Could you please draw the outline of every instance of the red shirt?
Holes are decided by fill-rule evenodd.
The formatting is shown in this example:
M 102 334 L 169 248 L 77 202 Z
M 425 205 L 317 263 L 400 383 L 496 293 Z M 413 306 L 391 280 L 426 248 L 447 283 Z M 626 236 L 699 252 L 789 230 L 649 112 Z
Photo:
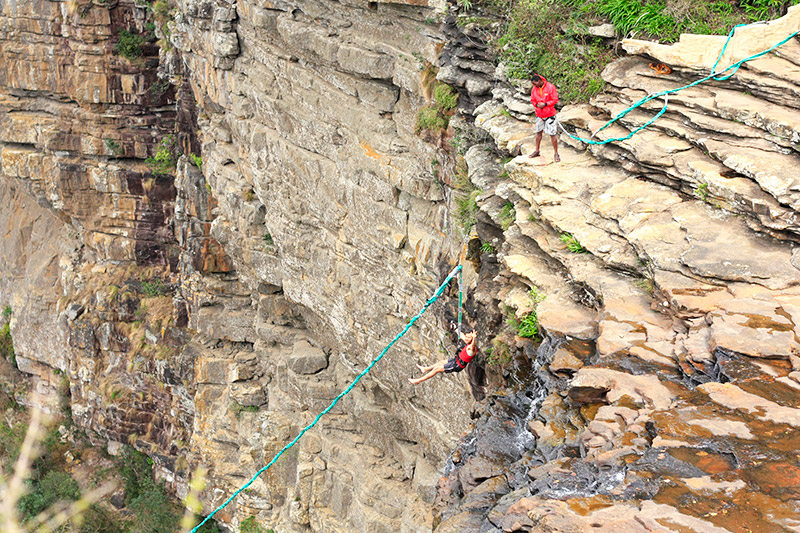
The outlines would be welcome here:
M 460 368 L 465 368 L 468 363 L 473 359 L 473 355 L 470 355 L 467 350 L 467 346 L 465 346 L 458 355 L 456 361 Z M 465 363 L 462 365 L 461 363 Z
M 536 116 L 543 119 L 556 115 L 555 103 L 558 103 L 558 94 L 555 86 L 542 77 L 544 84 L 541 88 L 533 86 L 531 93 L 531 102 L 534 106 Z M 545 107 L 541 108 L 537 107 L 537 103 L 544 103 Z

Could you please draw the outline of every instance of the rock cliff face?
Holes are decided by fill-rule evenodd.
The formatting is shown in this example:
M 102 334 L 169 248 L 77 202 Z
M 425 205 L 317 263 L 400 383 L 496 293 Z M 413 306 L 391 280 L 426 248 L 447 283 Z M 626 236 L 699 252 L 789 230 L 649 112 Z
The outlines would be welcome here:
M 22 369 L 37 376 L 43 396 L 53 398 L 60 370 L 69 374 L 73 418 L 113 451 L 126 442 L 152 455 L 161 475 L 181 495 L 195 465 L 211 469 L 204 501 L 210 510 L 251 475 L 321 410 L 392 337 L 457 261 L 462 247 L 448 220 L 448 165 L 440 150 L 414 134 L 417 109 L 425 102 L 425 78 L 445 41 L 429 7 L 413 2 L 378 3 L 278 2 L 264 6 L 205 3 L 179 4 L 168 27 L 174 49 L 144 44 L 140 58 L 129 61 L 113 54 L 124 30 L 146 36 L 153 14 L 146 6 L 47 3 L 5 7 L 4 62 L 3 188 L 13 207 L 6 213 L 3 299 L 14 308 L 12 327 Z M 430 505 L 437 472 L 468 422 L 469 392 L 456 381 L 442 381 L 416 392 L 405 382 L 416 362 L 440 359 L 444 336 L 439 327 L 440 305 L 400 342 L 391 357 L 287 457 L 219 517 L 234 526 L 249 515 L 280 529 L 411 531 L 432 527 Z M 182 158 L 173 177 L 153 174 L 142 159 L 156 154 L 158 143 L 177 130 L 185 153 L 202 153 L 202 171 Z M 156 80 L 156 65 L 167 78 Z
M 800 133 L 800 45 L 795 41 L 742 70 L 728 82 L 713 82 L 672 97 L 669 111 L 655 126 L 626 142 L 585 150 L 564 135 L 563 164 L 546 166 L 526 157 L 532 149 L 531 108 L 514 88 L 493 78 L 494 68 L 477 31 L 437 22 L 446 7 L 423 1 L 280 0 L 263 3 L 186 0 L 175 5 L 165 26 L 152 29 L 153 14 L 170 10 L 125 3 L 3 3 L 0 82 L 2 181 L 0 304 L 13 306 L 12 328 L 20 368 L 34 376 L 41 398 L 55 400 L 59 370 L 68 374 L 74 420 L 111 451 L 128 442 L 153 456 L 160 476 L 181 496 L 196 465 L 210 468 L 205 510 L 214 509 L 290 440 L 389 342 L 461 256 L 464 237 L 456 226 L 451 155 L 415 134 L 417 110 L 429 100 L 433 74 L 459 89 L 462 112 L 474 112 L 475 129 L 461 119 L 459 138 L 493 140 L 466 149 L 469 179 L 482 190 L 477 234 L 496 251 L 481 255 L 473 238 L 465 265 L 470 321 L 480 326 L 482 346 L 497 335 L 514 365 L 490 372 L 492 383 L 510 383 L 477 409 L 471 426 L 472 402 L 462 377 L 438 379 L 413 389 L 407 382 L 416 362 L 432 362 L 453 348 L 443 326 L 454 314 L 454 298 L 436 305 L 348 397 L 292 451 L 216 517 L 234 529 L 249 515 L 278 531 L 591 530 L 617 521 L 629 527 L 749 528 L 796 527 L 794 451 L 796 442 L 800 304 L 796 166 Z M 643 94 L 689 82 L 708 61 L 644 43 L 630 42 L 631 56 L 610 66 L 604 74 L 611 88 L 588 106 L 563 110 L 562 121 L 584 136 Z M 201 167 L 182 157 L 173 173 L 154 175 L 144 161 L 172 133 L 185 153 L 200 154 Z M 521 317 L 536 307 L 546 341 L 541 348 L 501 330 L 506 306 Z M 123 30 L 154 35 L 131 62 L 114 54 Z M 762 33 L 768 45 L 786 36 L 800 14 L 794 7 L 787 19 Z M 662 58 L 674 65 L 671 76 L 658 76 L 637 53 Z M 641 121 L 653 104 L 600 134 L 616 136 Z M 568 233 L 589 253 L 570 254 L 560 238 Z M 757 494 L 759 511 L 748 511 L 747 494 Z M 528 292 L 533 286 L 546 298 L 537 307 Z M 688 47 L 721 48 L 717 38 Z M 503 166 L 498 153 L 523 153 Z

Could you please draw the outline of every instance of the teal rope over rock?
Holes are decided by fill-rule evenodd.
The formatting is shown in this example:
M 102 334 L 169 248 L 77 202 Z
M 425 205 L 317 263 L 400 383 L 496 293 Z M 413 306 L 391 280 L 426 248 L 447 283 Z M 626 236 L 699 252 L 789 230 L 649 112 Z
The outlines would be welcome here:
M 793 33 L 780 42 L 765 50 L 734 63 L 720 72 L 715 71 L 721 60 L 735 32 L 739 28 L 748 24 L 741 24 L 734 27 L 730 32 L 727 40 L 717 60 L 712 68 L 711 74 L 687 85 L 677 88 L 650 94 L 620 113 L 595 132 L 590 139 L 585 139 L 570 133 L 561 125 L 562 131 L 574 139 L 590 145 L 604 145 L 608 143 L 628 140 L 640 131 L 650 126 L 667 111 L 669 95 L 692 87 L 712 79 L 719 81 L 725 81 L 734 75 L 743 64 L 764 55 L 781 46 L 799 34 L 800 30 Z M 661 110 L 651 119 L 641 126 L 633 130 L 627 136 L 611 138 L 601 141 L 592 140 L 597 134 L 612 125 L 632 111 L 652 100 L 664 96 L 665 102 Z M 733 71 L 723 77 L 722 75 L 729 71 Z M 764 21 L 755 23 L 760 25 Z
M 325 409 L 289 443 L 278 452 L 267 465 L 260 469 L 250 480 L 234 493 L 221 505 L 210 514 L 190 532 L 194 533 L 217 513 L 233 501 L 236 496 L 250 486 L 261 474 L 272 466 L 281 455 L 297 443 L 301 437 L 337 404 L 339 400 L 349 393 L 360 380 L 365 375 L 378 363 L 392 346 L 403 336 L 431 305 L 442 295 L 448 284 L 462 270 L 462 266 L 458 265 L 454 268 L 419 312 L 389 344 L 352 382 L 349 386 L 334 399 L 329 406 Z

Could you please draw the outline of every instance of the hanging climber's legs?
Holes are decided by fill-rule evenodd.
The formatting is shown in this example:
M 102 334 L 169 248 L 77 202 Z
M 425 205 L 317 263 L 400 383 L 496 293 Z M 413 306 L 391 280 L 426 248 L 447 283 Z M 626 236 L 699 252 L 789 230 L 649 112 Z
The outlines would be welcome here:
M 447 362 L 447 360 L 442 360 L 430 366 L 424 367 L 418 364 L 416 365 L 420 370 L 426 374 L 418 378 L 409 378 L 409 382 L 415 385 L 427 380 L 433 377 L 437 374 L 445 371 L 445 365 Z
M 426 373 L 433 369 L 436 365 L 424 366 L 417 364 L 416 365 L 417 367 L 421 372 Z

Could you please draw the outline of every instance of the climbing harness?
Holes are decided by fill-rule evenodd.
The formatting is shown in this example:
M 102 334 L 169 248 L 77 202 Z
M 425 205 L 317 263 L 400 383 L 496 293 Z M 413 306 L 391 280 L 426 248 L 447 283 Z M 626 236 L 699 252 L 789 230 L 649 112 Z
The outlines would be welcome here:
M 725 81 L 732 77 L 744 63 L 760 57 L 779 47 L 800 34 L 800 30 L 796 31 L 778 43 L 763 51 L 736 62 L 719 72 L 716 71 L 717 67 L 722 59 L 727 48 L 732 39 L 735 32 L 738 28 L 751 25 L 749 24 L 739 24 L 731 30 L 719 56 L 711 70 L 711 74 L 684 86 L 649 94 L 619 114 L 596 131 L 587 139 L 571 134 L 559 123 L 562 131 L 575 140 L 591 145 L 604 145 L 612 142 L 623 141 L 631 138 L 637 133 L 651 125 L 666 112 L 668 105 L 668 95 L 693 87 L 711 79 L 718 81 Z M 633 130 L 627 136 L 610 138 L 600 141 L 593 140 L 595 136 L 644 104 L 662 96 L 666 99 L 664 105 L 657 114 L 643 125 Z M 760 21 L 752 24 L 762 24 L 766 21 Z M 733 71 L 724 76 L 729 71 Z
M 228 505 L 237 495 L 248 488 L 259 476 L 273 465 L 284 452 L 293 447 L 306 432 L 317 424 L 317 422 L 335 406 L 339 400 L 349 393 L 360 380 L 365 375 L 380 361 L 387 352 L 411 327 L 434 302 L 442 295 L 450 281 L 458 274 L 459 280 L 459 329 L 461 321 L 461 275 L 462 267 L 460 263 L 452 270 L 434 293 L 426 302 L 422 308 L 408 323 L 405 327 L 361 373 L 352 381 L 348 387 L 335 398 L 323 411 L 319 413 L 313 421 L 299 432 L 295 439 L 283 447 L 272 459 L 269 463 L 258 471 L 249 481 L 236 491 L 221 505 L 212 512 L 199 524 L 190 531 L 194 533 L 199 529 L 218 512 Z

